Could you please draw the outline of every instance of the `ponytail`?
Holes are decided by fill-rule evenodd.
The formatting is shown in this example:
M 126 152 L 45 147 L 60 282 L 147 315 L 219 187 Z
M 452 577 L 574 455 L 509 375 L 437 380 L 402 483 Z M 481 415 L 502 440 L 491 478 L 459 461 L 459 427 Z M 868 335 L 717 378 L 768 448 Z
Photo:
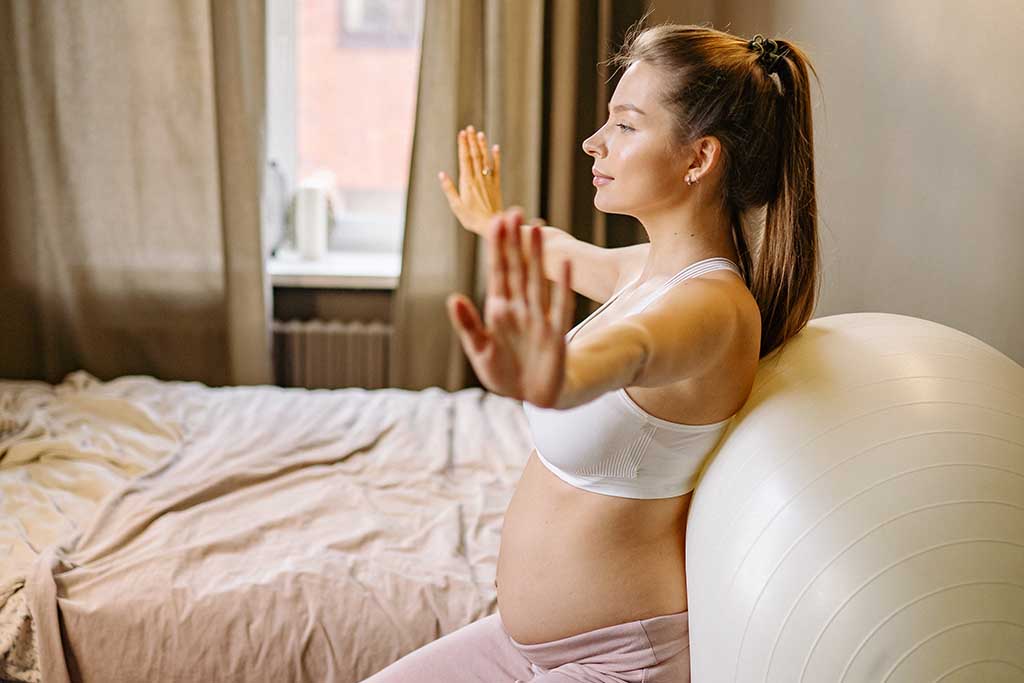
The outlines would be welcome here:
M 777 182 L 766 209 L 764 230 L 757 261 L 749 285 L 760 309 L 762 321 L 761 358 L 771 353 L 800 331 L 811 318 L 818 295 L 820 266 L 815 185 L 811 99 L 806 58 L 798 48 L 784 41 L 776 41 L 788 51 L 777 63 L 773 72 L 782 87 L 777 101 L 780 107 L 777 123 L 778 147 Z

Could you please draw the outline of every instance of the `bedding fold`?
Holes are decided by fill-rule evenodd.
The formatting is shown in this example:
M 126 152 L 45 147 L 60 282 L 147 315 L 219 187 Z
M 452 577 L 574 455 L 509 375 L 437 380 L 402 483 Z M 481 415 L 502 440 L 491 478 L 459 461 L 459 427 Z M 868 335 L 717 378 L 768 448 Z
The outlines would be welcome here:
M 449 393 L 435 387 L 416 392 L 395 389 L 315 391 L 269 387 L 223 388 L 137 377 L 101 383 L 78 377 L 64 398 L 90 430 L 107 423 L 108 442 L 73 462 L 94 464 L 115 453 L 136 453 L 161 443 L 161 454 L 110 489 L 89 515 L 59 525 L 58 540 L 20 555 L 43 681 L 196 680 L 359 681 L 429 641 L 497 610 L 494 579 L 502 518 L 531 446 L 519 402 L 472 389 Z M 53 460 L 49 452 L 11 466 L 11 471 Z M 67 438 L 68 428 L 47 432 L 49 442 Z M 131 404 L 131 410 L 117 409 L 118 400 Z

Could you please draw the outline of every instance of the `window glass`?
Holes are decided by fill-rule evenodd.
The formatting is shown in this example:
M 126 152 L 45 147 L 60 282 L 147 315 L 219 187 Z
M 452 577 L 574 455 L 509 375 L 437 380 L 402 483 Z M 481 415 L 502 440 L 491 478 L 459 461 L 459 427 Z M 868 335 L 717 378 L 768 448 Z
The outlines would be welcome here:
M 328 190 L 331 215 L 327 249 L 339 251 L 400 251 L 415 113 L 422 24 L 423 0 L 296 0 L 296 50 L 297 104 L 296 109 L 297 185 L 317 184 Z

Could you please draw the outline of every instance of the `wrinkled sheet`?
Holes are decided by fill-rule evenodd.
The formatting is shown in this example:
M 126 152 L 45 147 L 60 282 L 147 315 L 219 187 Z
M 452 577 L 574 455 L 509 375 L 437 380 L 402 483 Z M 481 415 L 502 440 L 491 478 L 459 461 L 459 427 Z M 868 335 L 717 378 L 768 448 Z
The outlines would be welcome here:
M 221 388 L 132 376 L 105 383 L 76 372 L 60 385 L 0 382 L 0 499 L 1 599 L 10 604 L 28 604 L 43 681 L 196 680 L 359 681 L 429 641 L 496 611 L 495 570 L 503 516 L 531 446 L 520 402 L 475 389 L 447 392 L 435 387 L 416 392 L 394 389 L 303 390 L 271 387 Z

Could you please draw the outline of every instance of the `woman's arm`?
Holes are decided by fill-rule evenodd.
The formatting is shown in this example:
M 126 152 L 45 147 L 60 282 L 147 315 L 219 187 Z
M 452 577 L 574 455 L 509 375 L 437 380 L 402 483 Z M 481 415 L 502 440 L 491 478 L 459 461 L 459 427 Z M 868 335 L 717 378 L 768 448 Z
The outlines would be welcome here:
M 720 282 L 700 282 L 693 280 L 685 286 L 671 289 L 644 310 L 607 325 L 571 344 L 567 350 L 563 388 L 554 406 L 560 410 L 584 404 L 609 391 L 631 386 L 658 387 L 699 375 L 718 362 L 734 337 L 739 324 L 739 314 L 733 298 L 723 289 Z
M 630 322 L 617 321 L 570 345 L 566 352 L 564 382 L 553 408 L 563 410 L 583 405 L 608 392 L 633 385 L 646 362 L 648 351 L 648 342 L 646 333 L 640 326 Z
M 649 249 L 648 243 L 616 248 L 603 248 L 578 239 L 562 229 L 552 226 L 542 226 L 542 233 L 545 249 L 544 277 L 549 280 L 557 282 L 560 264 L 565 260 L 570 261 L 572 270 L 572 290 L 598 303 L 603 303 L 611 297 L 626 277 L 633 277 L 642 267 Z M 527 244 L 529 225 L 520 225 L 521 237 Z
M 438 175 L 441 187 L 453 212 L 465 229 L 490 240 L 496 224 L 495 220 L 504 209 L 501 188 L 501 153 L 499 144 L 489 150 L 486 135 L 469 126 L 457 134 L 459 169 L 458 184 L 442 170 Z M 560 263 L 567 260 L 571 263 L 574 291 L 598 303 L 608 300 L 626 278 L 631 277 L 641 269 L 650 246 L 646 243 L 618 248 L 602 248 L 576 238 L 564 230 L 553 226 L 543 226 L 542 231 L 547 259 L 544 270 L 546 280 L 557 281 Z M 543 219 L 534 219 L 530 224 L 520 225 L 521 237 L 525 236 L 532 223 L 543 223 Z

